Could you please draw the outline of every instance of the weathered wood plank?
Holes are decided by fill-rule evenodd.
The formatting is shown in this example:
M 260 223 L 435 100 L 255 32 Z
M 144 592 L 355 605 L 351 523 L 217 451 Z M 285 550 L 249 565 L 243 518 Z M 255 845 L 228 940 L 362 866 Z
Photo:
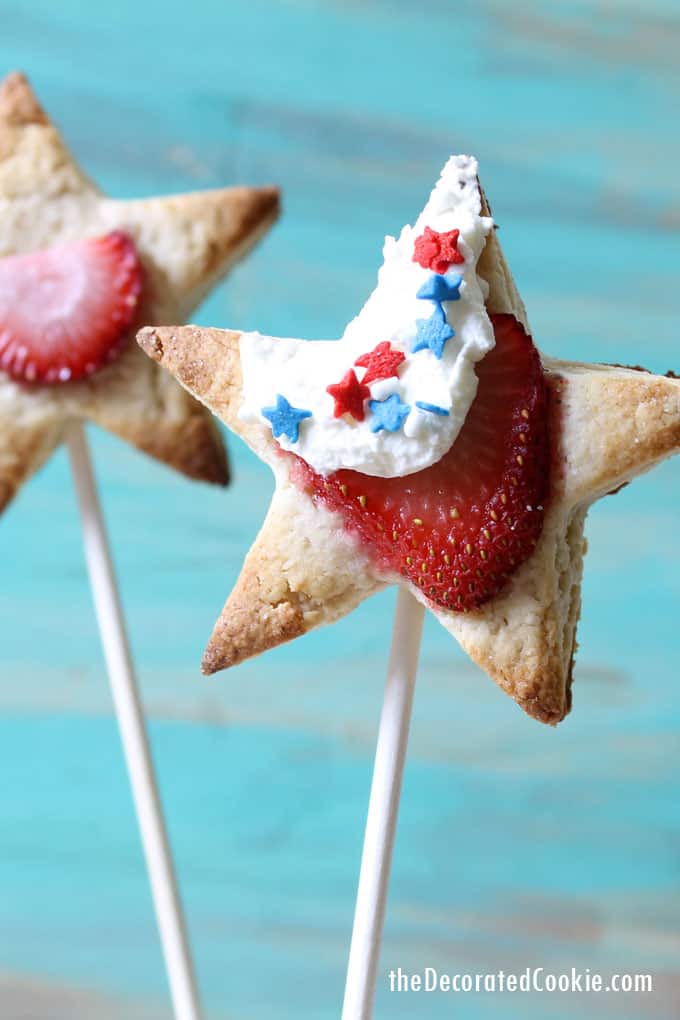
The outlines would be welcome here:
M 336 336 L 372 287 L 383 235 L 413 218 L 450 150 L 475 151 L 539 343 L 557 355 L 678 367 L 678 106 L 680 21 L 674 1 L 519 5 L 490 0 L 470 6 L 439 1 L 310 4 L 301 0 L 226 5 L 208 0 L 185 6 L 120 0 L 114 12 L 75 1 L 5 1 L 0 36 L 0 67 L 26 69 L 87 169 L 113 194 L 132 195 L 244 181 L 282 183 L 287 214 L 269 239 L 200 312 L 200 321 L 305 336 Z M 677 1013 L 680 819 L 677 803 L 680 558 L 678 465 L 670 464 L 593 512 L 574 715 L 555 733 L 531 724 L 466 662 L 444 631 L 428 622 L 398 842 L 383 964 L 456 970 L 521 969 L 528 964 L 655 973 L 653 997 L 407 999 L 378 994 L 380 1017 L 565 1018 L 577 1008 L 594 1017 L 671 1017 Z M 197 676 L 200 651 L 267 502 L 271 484 L 265 469 L 232 441 L 237 483 L 228 494 L 196 489 L 105 436 L 95 435 L 95 450 L 154 738 L 211 1017 L 332 1017 L 339 1009 L 385 653 L 393 595 L 382 595 L 333 628 L 207 682 Z M 45 1016 L 45 996 L 64 1014 L 107 1018 L 123 995 L 153 1016 L 168 1015 L 162 969 L 135 828 L 103 674 L 65 459 L 60 455 L 33 481 L 0 524 L 2 681 L 0 688 L 0 970 L 24 976 L 0 986 L 0 1012 Z

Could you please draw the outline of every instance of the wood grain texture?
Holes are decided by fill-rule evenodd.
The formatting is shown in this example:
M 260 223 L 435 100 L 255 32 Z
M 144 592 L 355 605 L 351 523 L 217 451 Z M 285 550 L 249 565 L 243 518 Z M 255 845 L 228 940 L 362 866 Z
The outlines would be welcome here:
M 132 196 L 235 183 L 280 183 L 285 216 L 270 237 L 203 307 L 199 322 L 287 335 L 337 336 L 372 288 L 383 236 L 415 217 L 450 151 L 476 152 L 507 253 L 542 349 L 564 358 L 642 363 L 657 371 L 680 367 L 678 134 L 680 20 L 673 0 L 518 4 L 489 0 L 473 4 L 288 0 L 183 5 L 121 1 L 114 12 L 74 0 L 4 0 L 1 17 L 0 71 L 24 68 L 86 170 L 112 195 Z M 427 622 L 377 1002 L 378 1019 L 565 1020 L 575 1009 L 592 1018 L 673 1018 L 680 998 L 680 813 L 676 780 L 680 763 L 678 463 L 669 463 L 592 512 L 573 716 L 556 733 L 532 724 L 465 660 L 445 631 Z M 342 622 L 215 679 L 200 679 L 198 663 L 205 639 L 269 502 L 272 484 L 265 468 L 232 439 L 235 485 L 224 494 L 185 482 L 102 434 L 91 433 L 177 852 L 209 1017 L 222 1020 L 324 1019 L 338 1016 L 394 594 L 379 595 Z M 169 1006 L 147 886 L 97 641 L 65 458 L 60 454 L 23 492 L 0 526 L 0 775 L 0 973 L 0 1015 L 16 1020 L 52 1015 L 107 1020 L 128 1001 L 131 1016 L 168 1018 Z M 525 968 L 653 972 L 656 991 L 650 996 L 394 997 L 387 994 L 384 973 L 394 965 L 415 970 L 428 964 L 454 972 Z

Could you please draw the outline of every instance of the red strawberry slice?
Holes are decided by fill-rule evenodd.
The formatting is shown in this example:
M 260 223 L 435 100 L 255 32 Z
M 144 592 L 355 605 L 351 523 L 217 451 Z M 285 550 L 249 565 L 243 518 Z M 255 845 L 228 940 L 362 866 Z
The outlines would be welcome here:
M 142 290 L 142 269 L 133 241 L 123 231 L 113 231 L 105 236 L 73 242 L 47 249 L 0 259 L 0 369 L 20 382 L 62 383 L 87 376 L 116 357 L 133 321 Z
M 497 595 L 513 572 L 531 555 L 541 533 L 549 487 L 549 450 L 547 390 L 539 355 L 532 341 L 511 314 L 491 315 L 497 345 L 477 366 L 479 389 L 462 429 L 450 450 L 439 462 L 419 472 L 400 478 L 378 478 L 343 469 L 324 479 L 297 457 L 292 478 L 318 502 L 344 515 L 347 527 L 363 538 L 366 548 L 382 570 L 402 573 L 440 607 L 463 612 L 475 608 Z

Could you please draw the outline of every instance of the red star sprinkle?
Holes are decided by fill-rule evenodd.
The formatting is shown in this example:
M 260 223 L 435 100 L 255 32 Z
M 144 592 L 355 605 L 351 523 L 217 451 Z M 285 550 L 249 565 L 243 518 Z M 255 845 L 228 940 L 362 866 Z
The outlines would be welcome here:
M 361 356 L 355 361 L 355 365 L 366 369 L 362 384 L 366 385 L 374 381 L 398 375 L 398 367 L 405 360 L 405 356 L 402 352 L 392 349 L 389 342 L 381 342 L 370 352 Z
M 364 401 L 370 397 L 370 390 L 368 386 L 359 381 L 353 369 L 349 369 L 343 378 L 339 383 L 327 386 L 327 391 L 333 398 L 335 402 L 334 417 L 338 418 L 347 412 L 359 422 L 364 420 L 365 415 L 364 408 Z
M 433 230 L 429 227 L 425 227 L 424 233 L 416 239 L 414 250 L 413 261 L 418 263 L 424 268 L 428 268 L 439 274 L 445 274 L 451 264 L 460 264 L 465 261 L 464 257 L 458 250 L 458 240 L 460 231 L 456 229 L 446 233 L 440 233 Z

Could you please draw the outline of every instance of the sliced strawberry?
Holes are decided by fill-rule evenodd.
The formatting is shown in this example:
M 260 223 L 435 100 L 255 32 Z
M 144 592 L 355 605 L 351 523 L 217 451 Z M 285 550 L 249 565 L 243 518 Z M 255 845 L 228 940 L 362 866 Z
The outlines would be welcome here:
M 142 269 L 133 241 L 123 231 L 114 231 L 104 236 L 78 241 L 47 249 L 0 259 L 0 369 L 21 382 L 62 383 L 89 375 L 116 357 L 133 321 L 142 290 Z
M 423 590 L 433 603 L 452 611 L 468 611 L 496 596 L 512 573 L 530 556 L 540 536 L 549 489 L 549 449 L 547 391 L 539 356 L 531 339 L 512 315 L 492 315 L 496 346 L 477 366 L 479 389 L 460 433 L 448 453 L 433 466 L 405 477 L 384 479 L 344 469 L 324 479 L 297 457 L 292 478 L 318 502 L 344 515 L 347 527 L 359 535 L 382 570 L 400 573 Z

